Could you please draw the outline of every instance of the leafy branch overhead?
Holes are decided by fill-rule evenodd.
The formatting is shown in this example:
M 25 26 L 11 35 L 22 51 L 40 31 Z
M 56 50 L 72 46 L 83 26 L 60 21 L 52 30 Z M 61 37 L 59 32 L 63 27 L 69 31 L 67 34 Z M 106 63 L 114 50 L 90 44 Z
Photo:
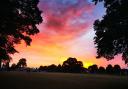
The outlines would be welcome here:
M 103 57 L 109 60 L 114 58 L 115 55 L 122 54 L 122 59 L 126 62 L 124 63 L 128 64 L 128 10 L 127 12 L 128 8 L 128 0 L 93 0 L 96 4 L 101 1 L 103 1 L 104 5 L 104 6 L 106 9 L 106 15 L 104 15 L 102 20 L 96 20 L 94 23 L 94 29 L 96 33 L 95 32 L 96 37 L 95 35 L 94 40 L 97 50 L 97 56 L 98 54 L 97 58 Z
M 37 6 L 39 2 L 39 0 L 3 0 L 0 4 L 0 36 L 0 60 L 9 60 L 11 59 L 10 54 L 13 54 L 17 52 L 17 50 L 15 48 L 14 44 L 18 44 L 23 40 L 25 41 L 27 45 L 31 45 L 30 44 L 32 40 L 30 36 L 35 34 L 39 33 L 39 31 L 36 26 L 36 24 L 38 24 L 42 22 L 41 11 L 40 12 Z

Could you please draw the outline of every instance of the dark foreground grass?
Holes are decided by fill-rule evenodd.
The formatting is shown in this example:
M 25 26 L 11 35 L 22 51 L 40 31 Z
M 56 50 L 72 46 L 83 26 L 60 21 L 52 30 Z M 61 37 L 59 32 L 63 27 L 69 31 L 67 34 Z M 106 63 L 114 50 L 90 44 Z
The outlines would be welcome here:
M 128 89 L 128 77 L 124 76 L 120 76 L 104 75 L 97 75 L 83 74 L 79 74 L 61 73 L 35 73 L 29 72 L 31 73 L 23 72 L 0 72 L 0 89 Z

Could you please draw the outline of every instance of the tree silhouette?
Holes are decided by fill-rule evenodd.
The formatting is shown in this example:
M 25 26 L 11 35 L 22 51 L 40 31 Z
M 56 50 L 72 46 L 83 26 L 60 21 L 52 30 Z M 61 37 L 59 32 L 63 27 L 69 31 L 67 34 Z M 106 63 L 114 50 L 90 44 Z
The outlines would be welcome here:
M 77 60 L 78 59 L 69 57 L 65 62 L 64 60 L 62 67 L 64 72 L 73 72 L 77 73 L 78 72 L 82 72 L 83 70 L 83 63 L 81 61 L 77 61 Z
M 16 69 L 16 65 L 17 64 L 13 63 L 10 68 L 11 70 L 15 70 Z
M 18 44 L 22 41 L 20 40 L 24 40 L 27 45 L 31 45 L 30 44 L 32 40 L 30 36 L 38 33 L 39 31 L 36 26 L 36 24 L 38 24 L 42 22 L 41 13 L 38 8 L 37 5 L 39 1 L 40 0 L 3 0 L 0 4 L 0 36 L 0 67 L 1 69 L 1 64 L 2 60 L 10 60 L 11 58 L 10 54 L 13 54 L 17 52 L 17 50 L 15 48 L 14 44 Z
M 44 71 L 44 69 L 45 71 L 44 66 L 41 66 L 37 69 L 40 71 Z
M 91 73 L 97 73 L 98 71 L 98 67 L 95 63 L 94 65 L 88 67 L 88 69 L 90 72 Z
M 128 75 L 128 69 L 121 69 L 121 75 Z
M 57 70 L 57 66 L 54 64 L 50 64 L 52 65 L 47 66 L 47 71 L 50 72 L 56 72 Z
M 114 65 L 113 70 L 114 74 L 119 74 L 117 75 L 121 74 L 121 67 L 118 65 Z
M 27 66 L 26 59 L 25 58 L 21 58 L 17 64 L 17 66 L 16 64 L 17 68 L 23 68 Z
M 6 70 L 7 71 L 8 70 L 9 72 L 10 66 L 9 67 L 10 61 L 6 60 L 4 60 L 3 59 L 2 64 L 1 66 L 2 70 Z
M 59 64 L 57 67 L 57 72 L 62 72 L 62 66 Z
M 98 70 L 99 73 L 104 74 L 105 72 L 105 68 L 101 66 L 100 66 Z
M 6 71 L 7 70 L 9 70 L 10 66 L 9 65 L 10 61 L 7 61 L 5 64 Z
M 106 71 L 108 74 L 112 74 L 113 72 L 113 68 L 111 64 L 110 64 L 106 67 Z
M 104 4 L 105 9 L 106 7 L 106 15 L 104 15 L 102 20 L 96 20 L 94 24 L 94 29 L 96 33 L 95 34 L 96 36 L 94 37 L 94 41 L 96 45 L 97 51 L 97 56 L 98 54 L 97 58 L 103 57 L 109 60 L 114 58 L 114 56 L 118 54 L 122 54 L 122 59 L 126 62 L 124 63 L 128 64 L 128 10 L 127 12 L 128 8 L 128 0 L 93 0 L 96 4 L 101 1 L 105 1 L 103 2 Z

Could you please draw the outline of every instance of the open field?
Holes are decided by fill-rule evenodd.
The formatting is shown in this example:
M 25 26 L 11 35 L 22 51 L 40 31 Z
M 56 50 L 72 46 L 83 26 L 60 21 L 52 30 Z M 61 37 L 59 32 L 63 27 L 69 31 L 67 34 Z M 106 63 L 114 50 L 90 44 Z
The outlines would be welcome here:
M 83 74 L 79 74 L 61 73 L 35 73 L 29 72 L 31 73 L 21 72 L 0 72 L 0 89 L 128 89 L 128 76 L 121 76 L 103 75 L 97 75 Z

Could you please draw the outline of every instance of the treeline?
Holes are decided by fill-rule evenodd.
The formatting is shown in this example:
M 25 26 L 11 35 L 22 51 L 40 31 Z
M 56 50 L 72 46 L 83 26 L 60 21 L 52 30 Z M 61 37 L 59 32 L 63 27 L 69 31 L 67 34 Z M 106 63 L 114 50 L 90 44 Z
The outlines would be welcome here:
M 25 61 L 28 61 L 24 58 L 21 58 L 16 65 L 14 62 L 10 67 L 9 63 L 10 65 L 10 61 L 6 61 L 2 62 L 2 66 L 0 67 L 0 71 L 14 71 L 18 70 L 16 71 L 25 70 L 29 67 L 27 67 L 27 62 Z
M 70 58 L 72 57 L 69 58 L 65 61 L 64 61 L 62 65 L 59 64 L 58 66 L 54 64 L 47 66 L 41 66 L 39 67 L 39 71 L 43 71 L 54 72 L 66 72 L 77 73 L 81 73 L 87 70 L 86 69 L 86 68 L 83 67 L 83 63 L 81 61 L 77 61 L 77 59 L 75 58 Z
M 106 68 L 101 66 L 99 67 L 95 64 L 88 67 L 89 68 L 84 68 L 83 65 L 83 63 L 78 61 L 78 62 L 75 63 L 71 61 L 70 57 L 69 59 L 62 64 L 62 65 L 59 64 L 58 66 L 54 64 L 47 66 L 40 66 L 38 69 L 39 72 L 57 72 L 72 73 L 82 73 L 97 74 L 106 74 L 121 75 L 128 75 L 128 69 L 120 69 L 122 68 L 118 65 L 114 65 L 113 67 L 110 63 Z M 66 65 L 65 63 L 66 62 Z
M 4 71 L 20 71 L 35 72 L 57 72 L 72 73 L 83 73 L 98 74 L 108 74 L 123 75 L 128 75 L 128 69 L 120 69 L 122 68 L 118 65 L 114 65 L 113 67 L 110 63 L 106 68 L 101 66 L 99 67 L 95 64 L 88 67 L 89 68 L 84 68 L 82 61 L 77 61 L 77 59 L 75 58 L 69 57 L 67 60 L 62 63 L 62 65 L 58 64 L 60 65 L 51 64 L 53 65 L 45 66 L 41 66 L 38 68 L 31 68 L 27 67 L 26 59 L 24 58 L 20 59 L 18 63 L 16 64 L 12 64 L 10 67 L 8 62 L 4 63 L 1 70 Z

